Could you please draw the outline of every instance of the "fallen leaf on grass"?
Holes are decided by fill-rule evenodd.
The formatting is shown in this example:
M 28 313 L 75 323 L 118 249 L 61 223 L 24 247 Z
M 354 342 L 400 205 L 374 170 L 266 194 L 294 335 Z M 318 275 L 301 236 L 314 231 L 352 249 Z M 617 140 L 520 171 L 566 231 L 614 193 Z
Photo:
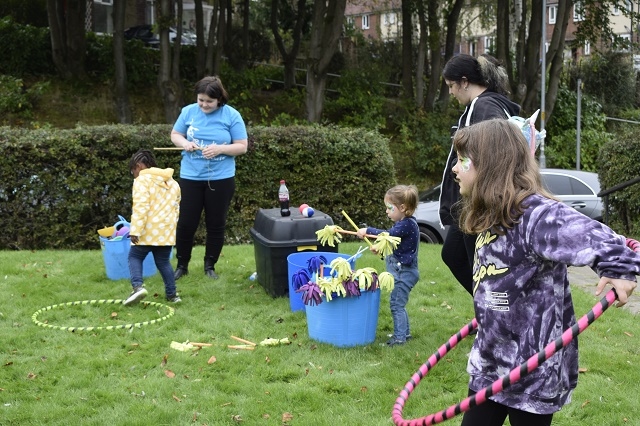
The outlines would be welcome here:
M 242 422 L 243 420 L 240 415 L 233 415 L 232 418 L 233 421 L 238 422 Z
M 268 419 L 266 420 L 270 419 L 270 415 L 266 413 L 262 415 L 263 420 L 264 419 Z
M 167 377 L 169 378 L 173 378 L 175 377 L 175 373 L 170 370 L 165 370 L 164 372 Z
M 14 362 L 10 361 L 6 363 L 5 362 L 4 366 L 9 366 L 14 364 L 12 363 Z
M 211 356 L 208 361 L 208 364 L 212 364 L 216 362 L 217 360 L 215 356 Z
M 31 372 L 29 374 L 28 372 L 27 378 L 30 379 L 34 379 L 38 376 L 37 375 Z
M 629 337 L 633 337 L 633 335 L 632 334 L 628 332 L 625 332 L 623 333 Z
M 580 373 L 585 373 L 589 370 L 586 368 L 579 368 L 578 371 Z
M 172 397 L 175 401 L 180 402 L 181 402 L 181 399 L 179 398 L 174 394 L 173 396 L 172 394 Z
M 368 390 L 369 389 L 365 386 L 362 386 L 360 390 L 362 391 L 360 392 L 367 392 Z
M 231 402 L 228 402 L 221 405 L 221 407 L 223 407 L 228 406 L 232 404 Z
M 167 364 L 168 358 L 168 354 L 165 354 L 161 362 L 161 366 L 165 366 Z
M 586 400 L 581 406 L 581 408 L 583 408 L 591 402 L 588 400 Z
M 116 312 L 112 312 L 111 314 L 111 318 L 116 318 L 118 315 L 118 313 Z
M 293 420 L 293 416 L 291 413 L 287 412 L 286 412 L 282 414 L 282 422 L 289 422 Z

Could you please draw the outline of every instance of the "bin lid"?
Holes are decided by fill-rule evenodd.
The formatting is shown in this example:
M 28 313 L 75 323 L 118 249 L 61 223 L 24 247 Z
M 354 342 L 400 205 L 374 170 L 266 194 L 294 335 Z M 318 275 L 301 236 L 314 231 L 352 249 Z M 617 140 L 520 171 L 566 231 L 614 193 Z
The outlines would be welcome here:
M 317 240 L 316 231 L 322 229 L 327 225 L 333 225 L 333 221 L 330 216 L 320 211 L 315 210 L 315 214 L 311 217 L 302 216 L 297 207 L 292 207 L 290 216 L 285 217 L 281 216 L 279 208 L 269 209 L 259 209 L 256 215 L 254 226 L 251 230 L 252 235 L 257 234 L 261 235 L 262 239 L 275 242 L 297 243 L 303 241 L 308 244 L 310 241 L 316 244 Z

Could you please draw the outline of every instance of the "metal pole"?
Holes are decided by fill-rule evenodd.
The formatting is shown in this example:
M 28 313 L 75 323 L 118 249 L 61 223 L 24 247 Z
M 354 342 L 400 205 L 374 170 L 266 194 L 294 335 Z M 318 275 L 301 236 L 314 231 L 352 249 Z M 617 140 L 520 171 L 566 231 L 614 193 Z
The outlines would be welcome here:
M 582 83 L 580 78 L 578 78 L 577 83 L 577 124 L 576 133 L 577 137 L 576 142 L 576 171 L 581 169 L 580 159 L 581 161 L 581 87 Z
M 541 55 L 541 98 L 540 131 L 542 132 L 545 128 L 545 116 L 546 76 L 546 11 L 546 0 L 542 0 L 542 32 Z M 545 145 L 545 140 L 542 139 L 540 146 L 539 164 L 540 168 L 546 168 L 546 159 L 544 151 Z

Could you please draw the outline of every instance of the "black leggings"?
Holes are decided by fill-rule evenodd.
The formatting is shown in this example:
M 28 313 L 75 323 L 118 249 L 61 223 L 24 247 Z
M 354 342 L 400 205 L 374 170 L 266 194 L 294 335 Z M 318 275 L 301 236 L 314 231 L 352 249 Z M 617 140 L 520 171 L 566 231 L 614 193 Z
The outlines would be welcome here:
M 473 288 L 472 269 L 475 251 L 475 245 L 476 235 L 464 234 L 455 223 L 450 227 L 443 245 L 441 255 L 443 260 L 455 277 L 469 294 L 473 295 Z
M 462 421 L 461 426 L 502 426 L 508 415 L 511 426 L 547 426 L 551 425 L 553 414 L 544 415 L 531 413 L 508 407 L 488 399 L 486 402 L 473 408 L 465 413 Z M 469 389 L 469 396 L 476 394 Z
M 186 266 L 190 260 L 195 236 L 203 209 L 205 213 L 206 235 L 205 258 L 212 258 L 214 266 L 218 259 L 223 248 L 227 215 L 231 200 L 235 191 L 235 177 L 226 179 L 210 181 L 197 181 L 185 179 L 180 179 L 181 197 L 179 221 L 177 225 L 176 246 L 176 255 L 178 259 L 178 264 Z

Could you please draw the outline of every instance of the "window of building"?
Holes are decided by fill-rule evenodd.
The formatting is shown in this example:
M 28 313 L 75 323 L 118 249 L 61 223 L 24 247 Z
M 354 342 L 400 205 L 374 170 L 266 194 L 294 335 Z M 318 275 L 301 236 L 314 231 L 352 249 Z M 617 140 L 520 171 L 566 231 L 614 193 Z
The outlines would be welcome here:
M 351 16 L 350 16 L 346 18 L 346 21 L 347 25 L 353 27 L 354 25 L 354 18 Z
M 369 17 L 369 15 L 363 15 L 362 18 L 362 29 L 365 30 L 370 28 Z
M 577 1 L 574 5 L 573 14 L 573 21 L 576 22 L 583 21 L 584 19 L 584 6 L 581 1 Z
M 586 56 L 590 55 L 590 42 L 588 41 L 586 41 L 584 45 L 583 52 L 584 55 Z
M 620 14 L 620 10 L 618 4 L 615 4 L 613 7 L 612 11 L 612 15 L 617 16 L 621 15 Z
M 551 24 L 556 24 L 557 14 L 557 6 L 553 5 L 555 6 L 549 6 L 548 11 L 548 23 Z
M 470 40 L 469 43 L 469 55 L 474 56 L 478 55 L 477 54 L 477 41 L 475 40 Z
M 384 16 L 384 21 L 383 21 L 385 25 L 391 25 L 395 24 L 396 20 L 396 14 L 392 12 L 390 13 L 385 13 Z
M 94 3 L 99 3 L 107 5 L 111 5 L 113 4 L 113 0 L 94 0 Z
M 485 53 L 490 52 L 494 52 L 495 48 L 495 37 L 489 36 L 485 36 L 484 39 L 484 45 Z

